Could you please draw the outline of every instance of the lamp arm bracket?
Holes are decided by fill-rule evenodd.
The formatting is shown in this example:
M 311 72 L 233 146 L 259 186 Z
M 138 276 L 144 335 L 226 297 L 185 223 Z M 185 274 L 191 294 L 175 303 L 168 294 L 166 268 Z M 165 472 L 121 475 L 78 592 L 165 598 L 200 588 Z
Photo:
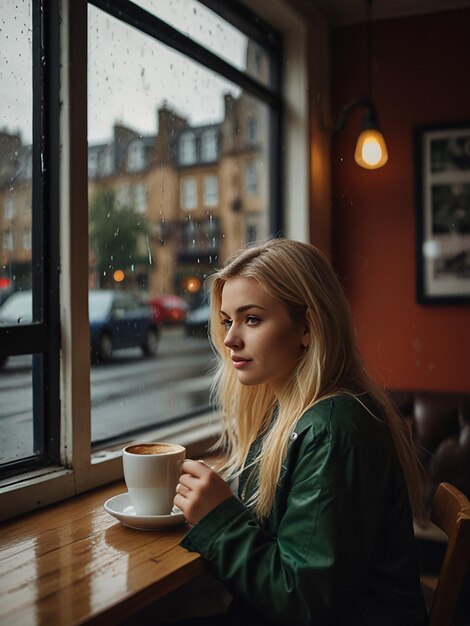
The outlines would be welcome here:
M 335 134 L 343 130 L 345 127 L 349 118 L 353 111 L 359 108 L 368 110 L 368 115 L 373 119 L 377 118 L 376 106 L 371 99 L 364 96 L 359 96 L 343 109 L 332 131 Z

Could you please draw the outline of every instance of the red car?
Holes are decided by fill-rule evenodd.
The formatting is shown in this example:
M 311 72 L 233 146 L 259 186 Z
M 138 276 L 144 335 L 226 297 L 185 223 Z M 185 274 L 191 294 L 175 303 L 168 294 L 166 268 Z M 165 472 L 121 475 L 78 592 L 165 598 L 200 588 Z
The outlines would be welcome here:
M 149 303 L 152 308 L 154 322 L 158 324 L 170 324 L 183 323 L 185 320 L 188 306 L 185 300 L 180 296 L 168 294 L 149 299 Z

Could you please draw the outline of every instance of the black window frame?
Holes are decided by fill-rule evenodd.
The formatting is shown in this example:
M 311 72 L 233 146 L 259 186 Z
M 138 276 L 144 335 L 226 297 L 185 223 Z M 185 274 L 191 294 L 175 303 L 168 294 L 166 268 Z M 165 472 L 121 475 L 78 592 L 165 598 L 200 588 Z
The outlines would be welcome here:
M 60 8 L 58 0 L 32 0 L 32 96 L 32 255 L 31 276 L 33 300 L 33 322 L 16 326 L 0 327 L 0 356 L 32 355 L 33 423 L 33 455 L 28 457 L 4 463 L 0 467 L 0 479 L 40 467 L 60 464 L 60 335 L 59 300 L 59 183 L 60 177 L 59 142 L 60 31 Z

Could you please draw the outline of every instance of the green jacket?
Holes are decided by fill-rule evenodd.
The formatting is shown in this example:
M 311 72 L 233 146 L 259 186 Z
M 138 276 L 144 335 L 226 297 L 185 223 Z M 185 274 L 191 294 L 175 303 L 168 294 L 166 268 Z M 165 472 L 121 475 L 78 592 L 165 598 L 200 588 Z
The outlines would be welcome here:
M 240 476 L 239 499 L 234 496 L 220 504 L 191 529 L 182 542 L 183 546 L 202 555 L 209 568 L 234 596 L 229 612 L 232 624 L 267 624 L 357 626 L 422 626 L 427 620 L 419 584 L 418 561 L 415 549 L 411 512 L 405 483 L 388 428 L 384 421 L 371 415 L 360 402 L 346 394 L 321 402 L 305 413 L 297 423 L 292 434 L 271 514 L 263 523 L 259 522 L 242 500 L 247 500 L 251 492 L 246 471 Z M 360 399 L 378 416 L 378 410 L 363 394 Z M 256 442 L 250 451 L 251 459 L 259 448 Z

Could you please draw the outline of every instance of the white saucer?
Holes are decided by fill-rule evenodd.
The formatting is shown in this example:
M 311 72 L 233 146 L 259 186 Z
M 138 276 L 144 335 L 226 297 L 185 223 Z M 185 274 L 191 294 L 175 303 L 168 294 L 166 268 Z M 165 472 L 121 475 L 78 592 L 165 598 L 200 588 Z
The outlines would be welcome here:
M 139 530 L 159 530 L 176 526 L 184 523 L 185 519 L 183 513 L 175 507 L 169 515 L 138 515 L 135 511 L 133 507 L 128 493 L 123 493 L 107 500 L 104 504 L 104 508 L 108 513 L 116 518 L 128 527 Z

